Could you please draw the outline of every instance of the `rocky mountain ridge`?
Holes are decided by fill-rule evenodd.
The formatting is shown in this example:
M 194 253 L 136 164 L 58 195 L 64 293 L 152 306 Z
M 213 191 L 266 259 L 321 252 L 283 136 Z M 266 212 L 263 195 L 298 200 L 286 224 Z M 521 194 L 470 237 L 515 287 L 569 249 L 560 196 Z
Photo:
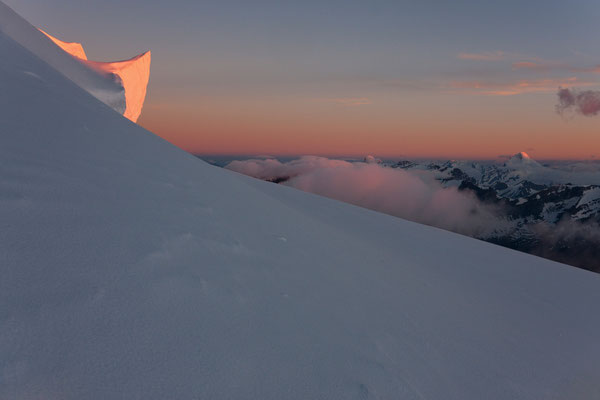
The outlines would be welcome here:
M 423 170 L 432 172 L 437 180 L 445 187 L 455 187 L 473 192 L 482 203 L 497 207 L 504 220 L 492 233 L 480 239 L 503 245 L 511 248 L 536 254 L 595 271 L 600 270 L 600 261 L 591 266 L 587 260 L 584 265 L 578 261 L 580 254 L 599 253 L 595 259 L 600 260 L 600 233 L 600 186 L 600 173 L 583 175 L 544 165 L 534 160 L 522 151 L 503 163 L 455 161 L 437 162 L 415 162 L 406 160 L 387 164 L 388 167 L 415 171 Z M 582 184 L 586 180 L 591 184 Z

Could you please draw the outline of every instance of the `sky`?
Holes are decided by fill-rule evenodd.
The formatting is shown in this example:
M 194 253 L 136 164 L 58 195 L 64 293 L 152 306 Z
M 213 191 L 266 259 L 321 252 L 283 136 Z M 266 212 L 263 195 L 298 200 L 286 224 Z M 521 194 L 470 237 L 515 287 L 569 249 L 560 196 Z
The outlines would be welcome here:
M 353 156 L 459 158 L 485 159 L 525 151 L 537 159 L 600 159 L 600 115 L 557 114 L 558 87 L 580 90 L 600 90 L 600 56 L 597 45 L 600 34 L 600 2 L 594 0 L 556 1 L 552 0 L 506 1 L 437 0 L 305 1 L 223 0 L 217 1 L 159 0 L 2 0 L 29 21 L 62 40 L 82 42 L 90 59 L 101 61 L 126 59 L 147 50 L 152 50 L 152 66 L 148 96 L 139 124 L 193 154 L 241 154 Z

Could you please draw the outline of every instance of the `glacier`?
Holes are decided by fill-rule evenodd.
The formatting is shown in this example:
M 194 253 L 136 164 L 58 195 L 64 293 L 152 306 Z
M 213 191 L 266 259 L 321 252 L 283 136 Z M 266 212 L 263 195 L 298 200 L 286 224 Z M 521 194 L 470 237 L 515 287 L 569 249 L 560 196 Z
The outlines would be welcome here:
M 248 177 L 208 165 L 131 122 L 96 98 L 60 69 L 65 60 L 53 62 L 22 43 L 34 39 L 14 35 L 11 16 L 0 6 L 0 359 L 0 398 L 5 399 L 451 399 L 592 399 L 600 397 L 600 320 L 595 306 L 600 302 L 600 277 L 594 274 L 443 231 Z

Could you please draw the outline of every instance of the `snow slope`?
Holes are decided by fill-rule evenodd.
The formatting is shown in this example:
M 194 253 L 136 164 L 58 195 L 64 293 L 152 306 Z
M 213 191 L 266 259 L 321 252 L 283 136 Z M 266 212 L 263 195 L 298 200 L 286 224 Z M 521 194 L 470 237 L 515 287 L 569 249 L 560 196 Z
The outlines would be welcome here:
M 123 113 L 124 116 L 134 122 L 136 122 L 141 114 L 145 99 L 150 75 L 151 53 L 152 52 L 148 51 L 132 58 L 128 60 L 112 62 L 107 62 L 85 61 L 85 64 L 103 73 L 109 73 L 114 74 L 119 77 L 125 92 L 126 107 Z
M 135 123 L 140 116 L 146 96 L 147 86 L 149 81 L 151 58 L 151 52 L 146 52 L 128 60 L 113 62 L 100 62 L 88 60 L 84 50 L 81 44 L 73 42 L 72 43 L 64 42 L 52 36 L 40 29 L 49 39 L 66 52 L 75 57 L 79 58 L 82 63 L 98 71 L 103 74 L 114 74 L 118 77 L 124 90 L 126 107 L 122 114 Z
M 595 306 L 600 302 L 600 276 L 460 236 L 240 175 L 207 164 L 165 142 L 114 112 L 8 36 L 0 31 L 0 381 L 0 399 L 489 399 L 592 399 L 600 397 L 600 320 Z
M 143 53 L 129 60 L 113 62 L 103 62 L 89 61 L 81 44 L 64 42 L 54 37 L 42 30 L 38 30 L 0 1 L 0 29 L 17 42 L 25 47 L 97 98 L 136 123 L 141 112 L 146 94 L 150 71 L 151 56 L 150 52 Z
M 84 49 L 81 43 L 73 42 L 64 42 L 59 39 L 52 36 L 43 30 L 38 28 L 42 33 L 46 35 L 49 39 L 66 52 L 77 58 L 84 60 L 88 59 Z

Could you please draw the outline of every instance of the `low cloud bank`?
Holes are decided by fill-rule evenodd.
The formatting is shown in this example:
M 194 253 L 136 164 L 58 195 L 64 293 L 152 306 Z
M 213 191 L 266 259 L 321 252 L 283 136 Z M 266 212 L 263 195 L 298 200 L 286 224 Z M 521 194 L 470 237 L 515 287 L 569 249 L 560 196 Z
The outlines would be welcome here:
M 351 163 L 344 161 L 312 156 L 306 156 L 292 161 L 283 163 L 275 159 L 236 161 L 230 163 L 225 168 L 261 179 L 284 184 L 291 187 L 425 224 L 472 236 L 485 236 L 501 223 L 493 208 L 480 202 L 469 191 L 460 191 L 455 188 L 444 188 L 429 174 L 413 174 L 404 170 L 386 168 L 374 162 L 372 157 L 365 158 L 368 162 Z
M 558 98 L 558 103 L 556 107 L 557 112 L 562 115 L 569 112 L 577 113 L 584 116 L 595 116 L 600 114 L 600 91 L 588 90 L 580 91 L 568 88 L 560 88 L 557 94 Z
M 567 218 L 564 218 L 556 224 L 540 223 L 534 225 L 530 228 L 538 240 L 537 244 L 529 251 L 536 255 L 590 270 L 600 273 L 600 223 L 593 221 L 581 222 L 573 221 Z

